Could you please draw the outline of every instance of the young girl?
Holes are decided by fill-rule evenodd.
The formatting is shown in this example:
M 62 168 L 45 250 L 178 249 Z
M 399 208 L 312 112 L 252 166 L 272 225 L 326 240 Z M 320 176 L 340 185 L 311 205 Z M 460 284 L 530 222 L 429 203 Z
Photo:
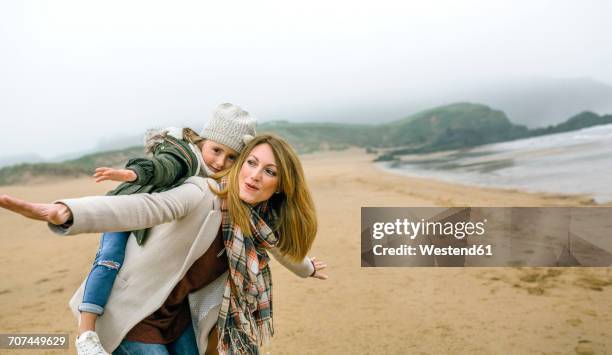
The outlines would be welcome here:
M 239 107 L 226 102 L 217 107 L 212 117 L 199 135 L 189 128 L 171 128 L 160 131 L 149 130 L 145 136 L 145 151 L 153 155 L 149 158 L 129 159 L 125 169 L 97 168 L 95 174 L 96 182 L 111 180 L 124 182 L 107 195 L 120 195 L 166 191 L 180 185 L 191 176 L 208 177 L 231 167 L 245 146 L 245 141 L 255 136 L 255 119 Z M 76 344 L 80 353 L 103 353 L 94 327 L 98 316 L 102 315 L 118 272 L 124 260 L 126 246 L 129 235 L 133 233 L 140 246 L 145 242 L 148 230 L 107 233 L 102 235 L 99 248 L 91 271 L 86 281 L 82 302 L 80 306 L 79 335 Z

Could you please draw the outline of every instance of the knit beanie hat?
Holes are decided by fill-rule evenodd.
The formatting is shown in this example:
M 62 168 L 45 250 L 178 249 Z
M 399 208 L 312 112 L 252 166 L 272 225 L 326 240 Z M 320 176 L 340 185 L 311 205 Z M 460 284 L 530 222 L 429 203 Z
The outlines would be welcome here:
M 243 110 L 239 107 L 230 103 L 225 103 L 218 106 L 213 112 L 213 116 L 206 124 L 200 135 L 202 137 L 230 147 L 239 153 L 243 150 L 247 142 L 253 138 L 256 134 L 256 118 L 252 116 L 247 112 Z

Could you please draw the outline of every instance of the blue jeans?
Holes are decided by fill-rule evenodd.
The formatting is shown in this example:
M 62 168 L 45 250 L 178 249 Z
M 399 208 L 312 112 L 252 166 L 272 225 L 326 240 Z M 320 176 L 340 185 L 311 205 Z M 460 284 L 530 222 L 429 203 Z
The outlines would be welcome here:
M 97 253 L 91 270 L 86 281 L 84 289 L 83 301 L 79 307 L 79 311 L 83 311 L 102 315 L 106 304 L 108 300 L 115 280 L 118 272 L 124 260 L 125 254 L 125 249 L 130 232 L 112 232 L 103 234 L 100 240 L 100 246 Z
M 113 351 L 113 355 L 195 355 L 199 355 L 193 326 L 189 324 L 180 336 L 173 342 L 169 344 L 155 344 L 145 343 L 127 340 L 123 340 L 115 351 Z

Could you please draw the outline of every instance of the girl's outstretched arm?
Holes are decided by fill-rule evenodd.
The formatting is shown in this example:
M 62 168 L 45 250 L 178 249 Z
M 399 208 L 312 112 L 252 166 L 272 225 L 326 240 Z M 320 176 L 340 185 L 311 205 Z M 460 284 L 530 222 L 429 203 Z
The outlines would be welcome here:
M 169 153 L 165 154 L 160 153 L 150 158 L 135 158 L 130 160 L 126 165 L 126 169 L 134 171 L 137 177 L 133 182 L 139 185 L 152 185 L 157 187 L 170 186 L 189 173 L 189 169 L 174 155 Z
M 106 167 L 100 167 L 95 169 L 94 177 L 96 178 L 95 182 L 110 181 L 129 182 L 133 182 L 137 180 L 138 176 L 134 171 L 127 169 L 117 169 Z
M 130 159 L 126 165 L 126 169 L 115 169 L 107 167 L 97 167 L 94 174 L 95 182 L 107 181 L 132 182 L 139 185 L 152 185 L 158 187 L 164 187 L 172 185 L 189 173 L 189 169 L 173 154 L 166 154 L 160 153 L 155 156 L 150 158 L 138 158 Z

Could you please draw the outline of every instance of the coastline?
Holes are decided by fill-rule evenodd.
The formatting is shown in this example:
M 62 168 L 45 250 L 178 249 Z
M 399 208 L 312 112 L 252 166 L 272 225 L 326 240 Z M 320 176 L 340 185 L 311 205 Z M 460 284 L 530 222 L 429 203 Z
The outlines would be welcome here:
M 532 190 L 523 187 L 513 186 L 486 186 L 466 181 L 456 182 L 451 182 L 439 177 L 433 176 L 421 176 L 399 169 L 384 166 L 385 162 L 373 162 L 374 167 L 387 174 L 395 175 L 410 179 L 414 179 L 421 182 L 426 181 L 438 183 L 472 191 L 472 188 L 475 188 L 474 192 L 480 193 L 499 192 L 503 192 L 515 194 L 536 195 L 545 200 L 552 200 L 554 205 L 558 203 L 553 201 L 559 199 L 566 202 L 573 206 L 612 206 L 612 201 L 598 202 L 594 196 L 587 194 L 574 194 L 555 192 L 547 192 Z
M 352 184 L 355 188 L 368 186 L 379 192 L 391 191 L 397 193 L 395 197 L 389 193 L 384 193 L 379 197 L 392 203 L 404 202 L 406 206 L 462 206 L 507 207 L 564 206 L 612 206 L 612 203 L 597 204 L 590 195 L 575 195 L 556 193 L 532 192 L 514 188 L 487 187 L 457 183 L 453 183 L 433 178 L 427 178 L 415 176 L 381 167 L 373 161 L 374 155 L 365 154 L 363 150 L 354 148 L 343 151 L 318 153 L 312 156 L 304 156 L 303 162 L 307 173 L 311 170 L 316 174 L 315 179 L 326 172 L 319 171 L 326 161 L 333 162 L 334 168 L 345 175 L 345 182 Z M 316 164 L 309 166 L 310 160 L 317 160 Z M 372 196 L 376 201 L 378 196 Z

